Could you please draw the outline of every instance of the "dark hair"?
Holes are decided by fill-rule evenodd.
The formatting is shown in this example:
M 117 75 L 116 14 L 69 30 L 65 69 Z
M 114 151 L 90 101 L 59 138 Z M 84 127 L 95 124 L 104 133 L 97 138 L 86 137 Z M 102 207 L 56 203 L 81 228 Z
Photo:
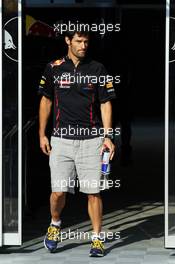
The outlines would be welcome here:
M 78 22 L 74 23 L 75 22 L 69 22 L 75 25 L 73 26 L 75 26 L 73 30 L 70 29 L 65 32 L 65 36 L 67 36 L 71 41 L 72 39 L 76 33 L 77 34 L 79 35 L 77 36 L 89 36 L 90 32 L 85 28 L 82 27 L 87 25 L 88 24 Z

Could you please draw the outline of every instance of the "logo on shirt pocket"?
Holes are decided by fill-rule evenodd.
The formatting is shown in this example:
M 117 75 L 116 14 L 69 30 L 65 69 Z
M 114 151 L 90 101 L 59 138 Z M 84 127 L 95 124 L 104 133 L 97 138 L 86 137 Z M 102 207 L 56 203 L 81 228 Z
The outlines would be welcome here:
M 82 90 L 86 90 L 93 91 L 95 87 L 94 84 L 90 83 L 89 83 L 82 87 L 84 89 Z
M 60 78 L 59 84 L 59 88 L 62 88 L 69 89 L 71 86 L 70 73 L 65 72 L 63 73 L 62 74 Z

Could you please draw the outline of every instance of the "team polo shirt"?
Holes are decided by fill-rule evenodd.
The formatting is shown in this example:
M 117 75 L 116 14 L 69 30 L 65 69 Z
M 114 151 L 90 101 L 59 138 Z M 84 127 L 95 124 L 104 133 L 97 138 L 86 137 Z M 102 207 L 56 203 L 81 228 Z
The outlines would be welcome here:
M 53 101 L 53 127 L 52 136 L 74 139 L 84 139 L 93 138 L 101 135 L 103 127 L 101 117 L 100 104 L 115 98 L 115 91 L 112 82 L 107 77 L 107 72 L 104 66 L 100 63 L 89 58 L 84 58 L 76 67 L 71 59 L 67 56 L 66 56 L 58 60 L 48 63 L 40 82 L 39 89 L 39 93 Z

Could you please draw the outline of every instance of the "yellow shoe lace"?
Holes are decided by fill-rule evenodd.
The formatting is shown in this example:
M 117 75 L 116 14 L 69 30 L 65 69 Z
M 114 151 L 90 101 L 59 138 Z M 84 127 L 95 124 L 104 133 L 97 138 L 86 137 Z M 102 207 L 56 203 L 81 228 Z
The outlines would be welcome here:
M 91 246 L 92 244 L 92 248 L 102 249 L 103 251 L 104 247 L 103 242 L 99 240 L 93 240 Z
M 58 241 L 60 232 L 60 228 L 54 227 L 55 226 L 50 226 L 48 229 L 47 237 L 49 241 L 50 240 Z

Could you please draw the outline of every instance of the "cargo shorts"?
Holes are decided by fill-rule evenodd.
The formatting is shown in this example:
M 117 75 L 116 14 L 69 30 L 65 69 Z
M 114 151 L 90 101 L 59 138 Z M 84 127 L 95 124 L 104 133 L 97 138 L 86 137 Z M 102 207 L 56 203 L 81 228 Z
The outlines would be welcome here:
M 101 157 L 100 153 L 104 138 L 98 137 L 90 139 L 79 140 L 75 139 L 66 139 L 59 137 L 51 136 L 51 150 L 49 158 L 49 163 L 51 175 L 51 186 L 52 192 L 66 192 L 75 193 L 75 186 L 79 188 L 79 191 L 85 193 L 90 194 L 99 193 L 101 190 L 108 189 L 107 182 L 105 185 L 104 179 L 101 174 Z

